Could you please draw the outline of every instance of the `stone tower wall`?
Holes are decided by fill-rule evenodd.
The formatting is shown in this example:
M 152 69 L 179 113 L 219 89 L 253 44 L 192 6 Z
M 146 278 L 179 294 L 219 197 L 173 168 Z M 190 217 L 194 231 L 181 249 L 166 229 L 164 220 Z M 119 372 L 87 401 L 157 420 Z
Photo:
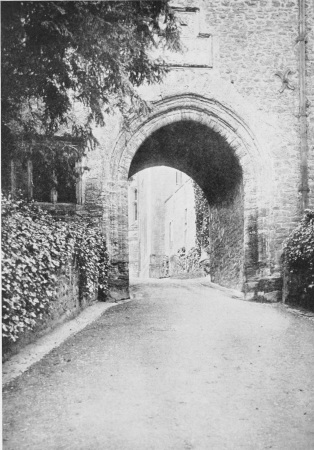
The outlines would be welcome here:
M 176 121 L 192 120 L 204 124 L 222 135 L 235 150 L 244 171 L 244 253 L 248 254 L 249 217 L 254 217 L 257 238 L 259 267 L 252 279 L 280 278 L 282 243 L 301 215 L 300 182 L 299 44 L 296 40 L 299 34 L 299 5 L 296 1 L 262 0 L 227 0 L 219 2 L 206 0 L 195 3 L 190 1 L 179 2 L 181 7 L 191 7 L 180 15 L 188 18 L 185 33 L 190 30 L 194 53 L 198 51 L 198 46 L 202 44 L 199 61 L 182 54 L 182 60 L 178 62 L 178 58 L 161 85 L 142 87 L 139 92 L 153 107 L 147 116 L 132 116 L 128 129 L 124 128 L 122 118 L 118 115 L 108 117 L 105 128 L 95 130 L 100 144 L 98 150 L 91 154 L 88 163 L 92 170 L 85 175 L 86 193 L 86 207 L 93 213 L 101 216 L 109 244 L 112 264 L 112 296 L 120 298 L 128 295 L 127 192 L 127 181 L 129 168 L 137 149 L 154 130 Z M 313 205 L 313 134 L 310 127 L 313 123 L 313 27 L 314 5 L 307 0 L 307 58 L 306 62 L 308 107 L 308 130 L 310 201 Z

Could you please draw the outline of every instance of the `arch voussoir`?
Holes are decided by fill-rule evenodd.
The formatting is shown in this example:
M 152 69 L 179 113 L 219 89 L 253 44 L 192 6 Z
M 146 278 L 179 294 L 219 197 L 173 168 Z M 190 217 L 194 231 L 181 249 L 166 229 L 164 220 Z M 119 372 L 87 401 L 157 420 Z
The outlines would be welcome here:
M 180 122 L 188 121 L 203 125 L 219 134 L 233 150 L 239 161 L 243 172 L 244 224 L 245 233 L 243 237 L 245 254 L 249 254 L 250 226 L 253 219 L 258 221 L 258 199 L 266 184 L 270 184 L 274 178 L 271 172 L 272 168 L 267 149 L 261 148 L 252 131 L 237 114 L 215 100 L 202 97 L 192 94 L 186 94 L 178 96 L 168 97 L 154 103 L 151 111 L 148 115 L 133 118 L 127 131 L 122 131 L 117 140 L 111 155 L 110 166 L 111 175 L 110 182 L 115 188 L 110 187 L 108 181 L 108 194 L 111 199 L 111 206 L 108 218 L 108 229 L 107 233 L 110 239 L 109 245 L 112 250 L 113 260 L 127 264 L 127 191 L 129 171 L 133 159 L 137 151 L 141 146 L 153 133 L 166 126 Z M 117 218 L 113 223 L 109 223 L 113 216 Z

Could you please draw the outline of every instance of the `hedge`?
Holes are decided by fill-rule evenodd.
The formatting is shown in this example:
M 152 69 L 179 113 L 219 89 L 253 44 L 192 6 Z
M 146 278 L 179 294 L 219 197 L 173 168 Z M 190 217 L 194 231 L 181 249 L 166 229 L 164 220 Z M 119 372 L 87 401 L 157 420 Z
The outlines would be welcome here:
M 2 323 L 3 337 L 15 342 L 24 329 L 33 329 L 37 321 L 42 318 L 44 314 L 48 314 L 52 303 L 55 299 L 58 274 L 62 266 L 74 263 L 78 265 L 79 273 L 80 296 L 92 295 L 97 287 L 100 296 L 106 296 L 107 290 L 108 266 L 108 257 L 104 238 L 97 225 L 76 217 L 70 220 L 58 219 L 32 203 L 27 203 L 23 200 L 15 200 L 7 196 L 2 195 Z
M 314 210 L 306 210 L 300 223 L 293 231 L 285 242 L 283 258 L 285 273 L 288 274 L 288 297 L 285 301 L 295 304 L 314 310 Z

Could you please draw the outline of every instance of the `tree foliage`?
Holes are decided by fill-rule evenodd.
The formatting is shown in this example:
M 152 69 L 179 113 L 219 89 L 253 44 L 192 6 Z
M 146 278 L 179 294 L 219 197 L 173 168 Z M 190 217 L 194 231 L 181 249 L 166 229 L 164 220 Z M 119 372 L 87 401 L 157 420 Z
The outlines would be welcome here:
M 197 247 L 192 247 L 187 252 L 185 246 L 178 249 L 176 256 L 177 268 L 176 266 L 177 273 L 184 274 L 190 277 L 197 276 L 202 276 L 202 270 L 200 267 L 200 249 Z
M 143 109 L 146 105 L 138 96 L 136 88 L 144 83 L 160 82 L 166 70 L 161 61 L 151 60 L 150 49 L 156 45 L 179 49 L 178 33 L 175 19 L 167 0 L 152 1 L 48 1 L 2 2 L 2 146 L 4 159 L 24 155 L 43 153 L 50 166 L 54 164 L 53 153 L 62 152 L 52 139 L 48 152 L 43 152 L 43 146 L 38 143 L 38 136 L 60 134 L 81 139 L 83 145 L 67 146 L 67 151 L 72 150 L 72 156 L 77 160 L 81 158 L 87 148 L 91 148 L 96 144 L 92 131 L 91 124 L 104 125 L 105 114 L 117 108 L 124 113 L 130 110 Z M 78 102 L 84 106 L 84 120 L 75 113 L 72 105 Z
M 149 55 L 150 48 L 158 43 L 173 47 L 178 47 L 178 37 L 174 18 L 166 0 L 161 1 L 141 1 L 119 2 L 114 1 L 14 2 L 2 2 L 2 114 L 5 127 L 13 127 L 12 122 L 21 127 L 24 133 L 45 131 L 53 134 L 65 123 L 72 119 L 73 130 L 77 133 L 85 131 L 76 128 L 75 118 L 71 117 L 72 100 L 79 101 L 88 108 L 89 113 L 85 128 L 93 121 L 99 124 L 104 124 L 104 112 L 113 105 L 126 109 L 129 100 L 139 99 L 134 88 L 145 83 L 160 82 L 165 71 L 159 61 L 152 61 Z M 159 23 L 163 13 L 165 24 Z

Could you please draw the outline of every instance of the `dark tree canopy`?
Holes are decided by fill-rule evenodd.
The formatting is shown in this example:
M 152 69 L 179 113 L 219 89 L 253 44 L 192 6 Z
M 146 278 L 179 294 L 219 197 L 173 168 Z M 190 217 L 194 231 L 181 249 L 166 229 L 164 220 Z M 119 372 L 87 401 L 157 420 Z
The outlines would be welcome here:
M 2 148 L 11 152 L 17 147 L 16 141 L 21 135 L 24 141 L 38 135 L 53 135 L 67 124 L 71 136 L 82 137 L 87 141 L 91 136 L 90 127 L 91 123 L 104 124 L 104 111 L 110 111 L 112 107 L 118 107 L 123 113 L 130 104 L 139 107 L 144 106 L 134 88 L 144 83 L 160 82 L 165 72 L 164 66 L 158 61 L 153 61 L 149 55 L 149 50 L 158 40 L 159 45 L 165 45 L 175 50 L 179 48 L 178 34 L 175 19 L 167 0 L 152 1 L 60 1 L 18 2 L 5 1 L 1 3 L 2 17 Z M 73 100 L 81 102 L 88 110 L 86 122 L 82 125 L 77 123 L 71 112 Z

